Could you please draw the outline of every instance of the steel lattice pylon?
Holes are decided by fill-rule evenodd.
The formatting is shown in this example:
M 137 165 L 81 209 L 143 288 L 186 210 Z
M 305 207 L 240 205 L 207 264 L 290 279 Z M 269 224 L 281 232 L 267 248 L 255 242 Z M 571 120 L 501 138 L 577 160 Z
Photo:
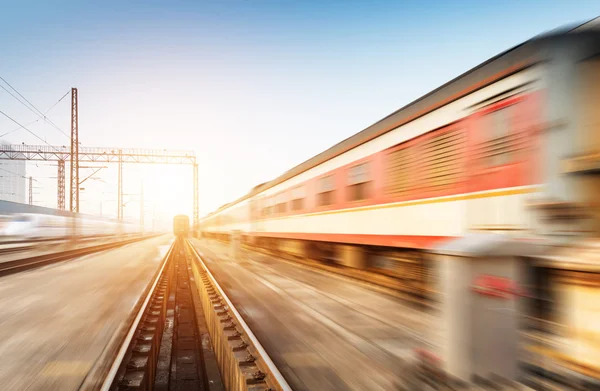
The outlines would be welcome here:
M 120 149 L 118 152 L 119 156 L 118 165 L 118 216 L 118 220 L 122 220 L 123 218 L 123 188 L 122 184 L 123 180 L 123 176 L 122 172 L 123 168 L 122 156 L 122 152 Z
M 57 207 L 61 210 L 65 210 L 65 160 L 58 160 L 58 173 L 57 179 L 58 177 L 57 192 Z
M 129 149 L 86 147 L 77 146 L 75 149 L 77 153 L 77 168 L 81 162 L 90 163 L 118 163 L 119 167 L 118 216 L 123 218 L 123 188 L 122 184 L 123 178 L 122 170 L 124 163 L 161 164 L 192 165 L 194 170 L 193 176 L 194 200 L 193 220 L 197 227 L 199 221 L 198 206 L 198 167 L 195 152 L 190 150 L 144 149 Z M 58 161 L 59 166 L 58 173 L 58 207 L 61 208 L 60 199 L 60 193 L 65 194 L 65 175 L 61 176 L 61 164 L 63 172 L 65 163 L 71 157 L 70 148 L 63 146 L 35 145 L 0 145 L 0 160 L 50 161 Z M 73 166 L 70 170 L 73 174 Z M 79 189 L 76 185 L 74 189 Z M 73 189 L 73 181 L 71 185 Z
M 117 162 L 119 166 L 118 201 L 118 218 L 123 220 L 123 163 L 165 164 L 188 164 L 193 165 L 194 185 L 193 215 L 194 227 L 198 226 L 198 167 L 195 154 L 192 150 L 142 149 L 126 149 L 87 147 L 80 147 L 78 140 L 78 95 L 77 88 L 71 88 L 72 103 L 71 110 L 71 143 L 70 148 L 65 146 L 39 145 L 0 145 L 0 160 L 43 161 L 58 161 L 58 174 L 57 203 L 58 209 L 66 209 L 65 189 L 66 185 L 65 174 L 65 162 L 70 159 L 70 211 L 79 213 L 79 164 L 83 162 L 108 163 Z
M 67 159 L 71 159 L 71 178 L 70 199 L 72 211 L 78 211 L 79 186 L 74 184 L 79 182 L 78 168 L 80 163 L 118 163 L 119 167 L 118 217 L 123 219 L 123 164 L 128 163 L 193 165 L 194 196 L 193 205 L 193 221 L 196 228 L 199 222 L 198 205 L 198 167 L 195 152 L 190 150 L 144 149 L 121 149 L 115 148 L 81 147 L 76 143 L 72 143 L 70 148 L 63 146 L 41 145 L 0 145 L 0 160 L 49 161 L 58 161 L 58 209 L 66 208 L 65 189 L 65 167 Z M 73 107 L 72 124 L 76 129 L 78 125 L 77 112 L 77 100 Z M 72 149 L 75 154 L 70 154 Z
M 33 205 L 33 180 L 32 176 L 29 176 L 29 180 L 28 178 L 29 184 L 29 193 L 28 197 L 29 205 Z
M 145 224 L 144 218 L 145 216 L 144 192 L 144 187 L 143 180 L 141 184 L 140 195 L 140 228 L 142 233 L 144 232 Z
M 79 213 L 79 153 L 78 130 L 78 97 L 76 88 L 72 88 L 71 92 L 72 98 L 71 123 L 71 139 L 70 164 L 71 168 L 70 183 L 70 208 L 71 212 Z
M 199 222 L 198 198 L 199 196 L 198 191 L 199 193 L 198 184 L 198 164 L 194 162 L 193 169 L 193 185 L 194 189 L 193 194 L 194 199 L 193 200 L 193 236 L 195 237 L 197 234 Z

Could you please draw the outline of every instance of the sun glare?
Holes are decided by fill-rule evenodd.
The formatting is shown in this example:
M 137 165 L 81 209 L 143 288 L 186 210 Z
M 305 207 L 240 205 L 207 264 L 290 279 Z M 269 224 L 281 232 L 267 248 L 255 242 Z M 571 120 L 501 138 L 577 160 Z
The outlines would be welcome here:
M 193 205 L 193 179 L 191 167 L 183 166 L 164 166 L 158 165 L 156 166 L 144 167 L 143 177 L 144 179 L 144 192 L 147 205 L 154 205 L 161 215 L 172 216 L 179 214 L 185 214 L 191 216 Z

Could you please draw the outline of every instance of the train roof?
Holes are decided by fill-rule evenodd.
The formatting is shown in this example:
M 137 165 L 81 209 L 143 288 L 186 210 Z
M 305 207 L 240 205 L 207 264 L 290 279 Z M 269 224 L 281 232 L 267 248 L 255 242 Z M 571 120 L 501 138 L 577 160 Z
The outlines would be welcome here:
M 285 172 L 274 179 L 263 184 L 255 186 L 250 192 L 234 201 L 220 207 L 205 217 L 209 217 L 225 209 L 287 180 L 384 134 L 476 90 L 484 87 L 502 78 L 509 76 L 535 64 L 539 61 L 535 56 L 541 42 L 548 40 L 557 40 L 573 34 L 582 34 L 591 33 L 595 35 L 600 35 L 600 16 L 583 23 L 559 28 L 536 36 L 495 56 L 386 116 L 368 127 L 336 144 L 326 150 Z

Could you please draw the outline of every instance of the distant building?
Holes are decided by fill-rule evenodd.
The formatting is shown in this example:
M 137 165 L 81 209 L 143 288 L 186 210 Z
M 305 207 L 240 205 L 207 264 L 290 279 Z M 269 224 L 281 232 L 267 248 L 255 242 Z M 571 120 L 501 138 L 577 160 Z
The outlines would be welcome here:
M 26 203 L 27 199 L 26 188 L 26 162 L 23 160 L 0 160 L 0 199 L 5 200 L 22 203 Z M 2 143 L 4 145 L 8 144 Z

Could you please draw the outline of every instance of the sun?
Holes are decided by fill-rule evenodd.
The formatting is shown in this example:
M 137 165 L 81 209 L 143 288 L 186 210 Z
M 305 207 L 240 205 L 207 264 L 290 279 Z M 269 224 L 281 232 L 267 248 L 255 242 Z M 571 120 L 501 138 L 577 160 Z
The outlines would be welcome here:
M 193 171 L 192 167 L 179 165 L 166 166 L 160 165 L 145 167 L 142 174 L 143 180 L 145 203 L 146 207 L 150 205 L 155 208 L 160 215 L 167 217 L 172 217 L 179 214 L 185 214 L 191 217 L 193 206 Z

